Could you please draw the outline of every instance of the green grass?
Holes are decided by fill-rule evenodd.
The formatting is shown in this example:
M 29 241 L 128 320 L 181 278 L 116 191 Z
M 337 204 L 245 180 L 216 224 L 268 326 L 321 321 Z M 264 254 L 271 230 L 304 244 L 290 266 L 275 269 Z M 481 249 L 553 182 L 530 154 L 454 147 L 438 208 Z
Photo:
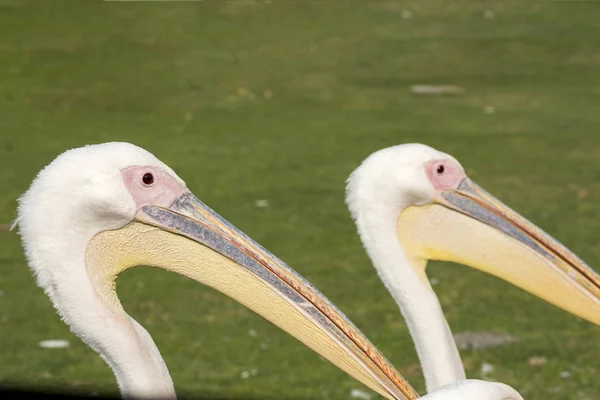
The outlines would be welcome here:
M 405 323 L 363 251 L 344 203 L 344 180 L 364 158 L 377 149 L 405 142 L 423 142 L 458 157 L 474 180 L 567 245 L 594 267 L 600 262 L 600 163 L 600 4 L 596 2 L 332 1 L 219 1 L 164 3 L 43 2 L 2 0 L 0 12 L 0 223 L 14 220 L 17 197 L 26 190 L 36 173 L 64 150 L 86 144 L 117 140 L 138 143 L 172 166 L 202 200 L 291 265 L 334 301 L 383 352 L 422 394 L 425 386 Z M 127 311 L 150 331 L 166 361 L 180 396 L 204 394 L 237 398 L 347 399 L 352 388 L 365 388 L 289 336 L 220 293 L 165 272 L 139 268 L 125 273 L 118 281 L 118 292 Z M 461 266 L 433 262 L 428 273 L 440 281 L 435 287 L 453 331 L 486 330 L 517 335 L 522 341 L 494 349 L 461 352 L 470 378 L 479 378 L 484 361 L 496 367 L 486 378 L 515 386 L 528 400 L 554 399 L 577 400 L 597 398 L 600 329 L 495 278 Z M 16 233 L 0 231 L 0 349 L 0 383 L 60 387 L 64 389 L 116 393 L 117 387 L 109 367 L 62 324 L 44 293 L 33 282 Z M 408 87 L 421 83 L 459 85 L 467 90 L 463 96 L 414 97 Z M 67 338 L 73 345 L 67 350 L 40 349 L 36 342 L 51 338 Z M 527 360 L 534 356 L 547 357 L 547 364 L 531 367 Z M 254 201 L 268 198 L 269 208 L 256 208 Z M 254 368 L 258 373 L 245 380 L 239 375 Z M 410 20 L 401 17 L 404 10 L 413 11 Z M 485 9 L 494 11 L 494 18 L 484 18 Z M 560 378 L 561 371 L 571 371 L 571 378 Z

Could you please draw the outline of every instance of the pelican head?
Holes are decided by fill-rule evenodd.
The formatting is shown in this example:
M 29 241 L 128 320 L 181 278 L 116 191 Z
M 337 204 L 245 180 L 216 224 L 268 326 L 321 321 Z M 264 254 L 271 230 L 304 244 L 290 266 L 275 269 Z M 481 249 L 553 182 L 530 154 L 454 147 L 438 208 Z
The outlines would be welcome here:
M 378 229 L 393 229 L 395 241 L 401 245 L 403 252 L 420 281 L 431 291 L 425 270 L 428 260 L 441 260 L 459 263 L 487 272 L 513 284 L 571 313 L 596 324 L 600 324 L 600 277 L 572 252 L 538 227 L 501 202 L 468 178 L 463 167 L 454 157 L 421 144 L 405 144 L 384 149 L 373 153 L 352 174 L 348 182 L 347 202 L 351 212 L 358 225 L 363 227 L 361 234 L 363 242 L 368 242 Z M 373 258 L 386 256 L 378 252 L 379 243 L 373 243 L 367 250 Z
M 138 397 L 174 397 L 173 384 L 159 352 L 147 331 L 124 312 L 116 294 L 115 281 L 119 274 L 130 267 L 149 266 L 172 271 L 216 289 L 241 303 L 289 333 L 358 380 L 389 399 L 412 399 L 418 396 L 379 352 L 331 302 L 292 269 L 196 198 L 174 171 L 147 151 L 128 143 L 106 143 L 69 150 L 59 156 L 39 173 L 28 190 L 19 200 L 17 224 L 29 265 L 58 312 L 74 333 L 102 356 L 114 370 L 122 395 Z

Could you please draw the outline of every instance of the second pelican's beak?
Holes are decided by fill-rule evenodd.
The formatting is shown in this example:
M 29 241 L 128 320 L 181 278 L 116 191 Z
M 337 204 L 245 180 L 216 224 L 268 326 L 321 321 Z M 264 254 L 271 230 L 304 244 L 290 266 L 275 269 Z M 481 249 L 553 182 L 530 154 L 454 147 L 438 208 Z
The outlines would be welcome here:
M 180 274 L 214 288 L 241 303 L 287 332 L 328 360 L 387 399 L 410 400 L 420 397 L 413 389 L 345 315 L 314 287 L 284 263 L 212 210 L 188 191 L 182 195 L 169 207 L 145 206 L 140 209 L 132 222 L 120 229 L 99 233 L 90 242 L 86 254 L 86 263 L 92 282 L 98 293 L 109 304 L 120 308 L 120 303 L 115 299 L 114 283 L 118 274 L 128 268 L 143 265 L 166 269 Z
M 424 270 L 427 260 L 440 260 L 456 262 L 476 268 L 501 278 L 571 313 L 596 324 L 600 324 L 600 276 L 569 250 L 538 227 L 508 207 L 467 178 L 463 178 L 456 189 L 440 191 L 434 203 L 424 206 L 409 207 L 401 213 L 398 223 L 398 233 L 403 244 L 422 278 L 426 280 Z

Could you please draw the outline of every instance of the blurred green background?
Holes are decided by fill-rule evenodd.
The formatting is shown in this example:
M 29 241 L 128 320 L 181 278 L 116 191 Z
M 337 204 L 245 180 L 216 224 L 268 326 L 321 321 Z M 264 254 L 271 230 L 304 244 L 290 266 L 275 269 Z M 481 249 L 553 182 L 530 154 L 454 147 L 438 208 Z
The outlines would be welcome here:
M 8 224 L 16 217 L 16 198 L 26 190 L 37 172 L 67 148 L 109 141 L 128 141 L 143 147 L 174 168 L 202 200 L 300 272 L 341 308 L 422 394 L 425 389 L 414 348 L 401 314 L 368 261 L 344 202 L 345 178 L 374 150 L 406 142 L 422 142 L 455 156 L 478 183 L 557 238 L 594 267 L 600 260 L 600 183 L 600 31 L 598 2 L 446 1 L 244 1 L 158 2 L 0 1 L 0 222 Z M 168 272 L 139 268 L 126 272 L 118 281 L 118 292 L 126 310 L 149 330 L 166 361 L 179 396 L 209 395 L 235 398 L 348 399 L 352 389 L 368 390 L 274 326 L 221 294 Z M 595 399 L 599 390 L 600 329 L 488 275 L 458 265 L 431 263 L 429 272 L 453 332 L 486 331 L 517 336 L 521 341 L 494 348 L 460 351 L 469 377 L 503 381 L 519 390 L 526 399 Z M 4 227 L 0 235 L 0 383 L 114 394 L 118 388 L 109 367 L 62 323 L 27 267 L 18 236 Z M 456 85 L 465 91 L 457 95 L 415 95 L 410 90 L 414 84 Z M 47 339 L 68 339 L 69 349 L 41 349 L 37 342 Z

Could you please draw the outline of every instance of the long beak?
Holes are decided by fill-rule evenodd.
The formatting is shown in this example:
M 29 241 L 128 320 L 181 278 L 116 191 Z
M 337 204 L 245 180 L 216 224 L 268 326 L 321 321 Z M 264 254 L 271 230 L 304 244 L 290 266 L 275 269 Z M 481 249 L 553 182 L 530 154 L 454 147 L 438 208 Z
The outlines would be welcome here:
M 569 250 L 538 227 L 488 193 L 469 179 L 465 177 L 456 190 L 441 191 L 433 205 L 408 208 L 402 213 L 398 222 L 398 230 L 402 241 L 406 241 L 415 258 L 451 261 L 471 266 L 501 278 L 567 311 L 596 324 L 600 324 L 600 276 Z
M 346 372 L 387 399 L 410 400 L 420 397 L 378 350 L 326 297 L 287 265 L 212 210 L 188 191 L 168 208 L 146 206 L 141 208 L 132 222 L 121 229 L 103 232 L 95 236 L 88 246 L 86 254 L 87 267 L 97 292 L 107 296 L 106 301 L 119 308 L 114 292 L 114 282 L 118 274 L 128 268 L 140 265 L 152 266 L 173 271 L 214 288 L 243 304 L 290 334 Z

